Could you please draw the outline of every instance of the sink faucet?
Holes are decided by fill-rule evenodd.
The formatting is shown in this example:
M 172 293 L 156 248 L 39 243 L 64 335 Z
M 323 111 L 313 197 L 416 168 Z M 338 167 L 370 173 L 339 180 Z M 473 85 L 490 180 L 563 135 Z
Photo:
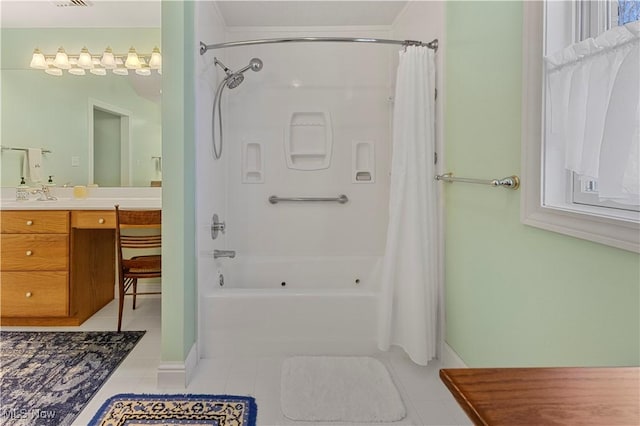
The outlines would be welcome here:
M 38 198 L 37 201 L 52 201 L 57 200 L 57 198 L 51 195 L 50 191 L 48 186 L 42 184 L 41 188 L 38 188 L 31 191 L 31 194 L 38 194 Z
M 217 249 L 213 251 L 214 260 L 215 259 L 223 257 L 233 258 L 236 256 L 236 252 L 232 250 L 217 250 Z

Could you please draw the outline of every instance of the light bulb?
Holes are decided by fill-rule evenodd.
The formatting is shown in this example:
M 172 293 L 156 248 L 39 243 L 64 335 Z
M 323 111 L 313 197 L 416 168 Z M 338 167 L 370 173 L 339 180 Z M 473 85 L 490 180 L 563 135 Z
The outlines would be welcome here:
M 82 47 L 79 57 L 77 62 L 79 67 L 85 69 L 89 69 L 93 68 L 93 63 L 91 55 L 86 47 Z
M 159 48 L 158 47 L 154 47 L 149 62 L 149 67 L 152 69 L 160 69 L 162 65 L 162 59 Z
M 116 68 L 116 62 L 113 53 L 112 49 L 108 46 L 103 53 L 103 55 L 101 59 L 101 63 L 103 67 L 108 69 L 112 69 Z
M 58 68 L 63 69 L 67 69 L 71 68 L 71 66 L 69 62 L 69 59 L 66 53 L 62 47 L 60 47 L 57 52 L 53 64 Z
M 48 67 L 43 53 L 37 48 L 36 48 L 33 53 L 32 59 L 30 65 L 31 68 L 38 69 L 45 69 L 45 71 Z
M 139 69 L 141 66 L 141 64 L 135 49 L 136 48 L 132 47 L 129 50 L 125 64 L 125 67 L 129 69 Z

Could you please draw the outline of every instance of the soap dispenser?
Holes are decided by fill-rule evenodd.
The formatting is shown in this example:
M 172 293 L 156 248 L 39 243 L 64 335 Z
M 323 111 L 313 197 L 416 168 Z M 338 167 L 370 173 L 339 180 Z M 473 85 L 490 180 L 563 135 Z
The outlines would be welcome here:
M 45 185 L 47 192 L 48 192 L 47 199 L 49 199 L 49 197 L 54 197 L 54 189 L 56 185 L 54 181 L 53 182 L 53 177 L 54 176 L 50 175 L 46 184 Z
M 20 184 L 16 187 L 16 200 L 19 201 L 25 201 L 29 199 L 29 189 L 28 185 L 26 185 L 25 179 L 26 178 L 22 177 L 21 178 Z

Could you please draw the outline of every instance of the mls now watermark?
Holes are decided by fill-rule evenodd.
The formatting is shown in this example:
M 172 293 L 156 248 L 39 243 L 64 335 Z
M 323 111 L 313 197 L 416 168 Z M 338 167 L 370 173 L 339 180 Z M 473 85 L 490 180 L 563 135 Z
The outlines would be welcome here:
M 31 409 L 3 408 L 2 408 L 0 412 L 2 419 L 23 420 L 50 419 L 56 418 L 56 411 L 51 410 Z

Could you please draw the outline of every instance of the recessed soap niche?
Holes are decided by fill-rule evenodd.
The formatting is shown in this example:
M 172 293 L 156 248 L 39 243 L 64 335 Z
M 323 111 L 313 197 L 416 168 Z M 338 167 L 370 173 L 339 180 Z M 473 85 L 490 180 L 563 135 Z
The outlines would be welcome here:
M 370 141 L 352 141 L 352 183 L 375 183 L 375 154 L 374 143 Z
M 316 170 L 325 169 L 330 166 L 332 150 L 332 127 L 329 111 L 321 111 L 303 112 L 297 111 L 291 113 L 285 131 L 284 144 L 287 167 L 296 170 Z
M 264 183 L 264 157 L 263 146 L 261 142 L 248 142 L 244 141 L 242 147 L 242 183 Z

